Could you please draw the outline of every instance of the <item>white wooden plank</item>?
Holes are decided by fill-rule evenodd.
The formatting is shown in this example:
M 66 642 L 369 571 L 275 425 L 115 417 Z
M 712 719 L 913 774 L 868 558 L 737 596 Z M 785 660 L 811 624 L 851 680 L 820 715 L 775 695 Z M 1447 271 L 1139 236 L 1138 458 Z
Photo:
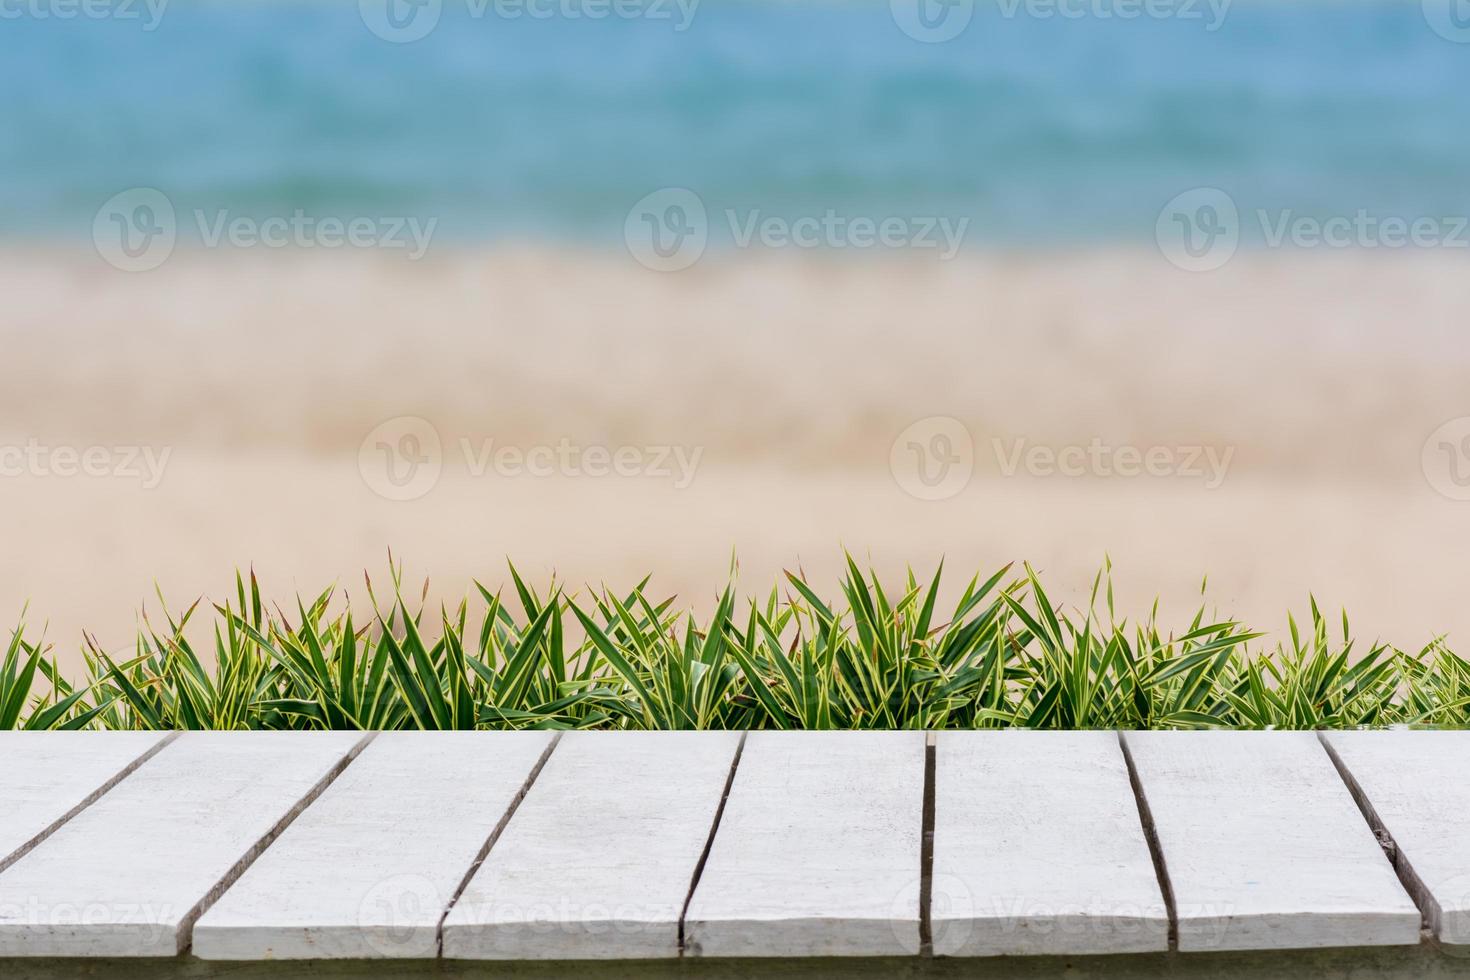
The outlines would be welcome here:
M 167 736 L 159 732 L 0 732 L 0 871 L 12 864 L 20 855 L 126 775 L 150 753 L 159 747 Z
M 199 909 L 324 780 L 336 772 L 363 737 L 356 733 L 202 732 L 183 734 L 0 875 L 0 956 L 173 956 L 187 944 L 189 928 Z
M 1324 732 L 1324 737 L 1375 817 L 1393 840 L 1401 867 L 1406 865 L 1412 889 L 1432 930 L 1443 944 L 1470 945 L 1470 732 L 1448 731 Z
M 934 847 L 931 912 L 933 952 L 938 956 L 1071 955 L 1160 951 L 1168 949 L 1168 914 L 1116 733 L 1034 731 L 941 732 L 936 739 Z
M 416 958 L 437 956 L 439 922 L 449 902 L 550 745 L 551 732 L 408 732 L 382 734 L 241 878 L 194 928 L 194 953 L 203 959 L 308 958 Z
M 864 956 L 913 954 L 919 951 L 919 907 L 925 740 L 923 732 L 754 732 L 748 736 L 722 819 L 685 920 L 686 956 Z
M 240 878 L 194 927 L 193 952 L 202 959 L 432 958 L 438 955 L 438 927 L 446 909 L 488 841 L 520 795 L 554 738 L 551 732 L 396 732 L 381 734 Z
M 1419 942 L 1420 917 L 1322 746 L 1308 732 L 1130 732 L 1125 735 L 1158 836 L 1166 871 L 1175 896 L 1180 950 L 1270 949 L 1411 944 Z
M 565 735 L 522 804 L 444 923 L 444 956 L 463 959 L 657 958 L 678 956 L 679 921 L 699 859 L 708 841 L 741 736 L 732 732 L 578 732 Z

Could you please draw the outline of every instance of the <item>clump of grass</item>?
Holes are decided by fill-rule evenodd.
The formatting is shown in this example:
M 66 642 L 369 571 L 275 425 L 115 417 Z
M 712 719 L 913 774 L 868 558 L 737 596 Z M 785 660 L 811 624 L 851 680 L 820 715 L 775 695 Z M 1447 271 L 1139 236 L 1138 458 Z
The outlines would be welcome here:
M 104 699 L 90 704 L 84 700 L 91 692 L 86 688 L 76 689 L 61 674 L 54 661 L 45 660 L 45 643 L 30 644 L 25 639 L 25 628 L 23 622 L 12 633 L 0 663 L 0 730 L 56 730 L 84 728 L 93 722 L 107 703 Z M 44 693 L 37 693 L 41 680 L 49 684 Z
M 255 575 L 237 576 L 235 596 L 219 606 L 192 605 L 176 618 L 164 603 L 158 625 L 144 618 L 131 657 L 114 658 L 88 637 L 84 651 L 85 679 L 73 686 L 18 628 L 0 662 L 0 728 L 197 729 L 607 729 L 1272 728 L 1310 729 L 1404 725 L 1470 727 L 1470 664 L 1438 640 L 1412 654 L 1379 643 L 1360 651 L 1345 618 L 1331 629 L 1314 600 L 1303 628 L 1292 618 L 1287 643 L 1257 647 L 1262 635 L 1200 611 L 1177 633 L 1160 627 L 1157 606 L 1143 622 L 1128 624 L 1115 616 L 1110 566 L 1098 573 L 1087 609 L 1067 610 L 1053 601 L 1030 566 L 970 578 L 952 609 L 938 607 L 943 573 L 886 584 L 850 559 L 835 602 L 794 572 L 760 598 L 741 598 L 732 578 L 706 620 L 652 593 L 647 579 L 624 594 L 605 589 L 573 594 L 555 582 L 538 593 L 511 567 L 512 597 L 479 586 L 457 605 L 432 611 L 406 596 L 399 569 L 382 599 L 365 583 L 372 614 L 357 622 L 346 592 L 330 588 L 288 612 L 265 604 Z M 203 655 L 190 641 L 191 621 L 212 616 L 212 650 Z

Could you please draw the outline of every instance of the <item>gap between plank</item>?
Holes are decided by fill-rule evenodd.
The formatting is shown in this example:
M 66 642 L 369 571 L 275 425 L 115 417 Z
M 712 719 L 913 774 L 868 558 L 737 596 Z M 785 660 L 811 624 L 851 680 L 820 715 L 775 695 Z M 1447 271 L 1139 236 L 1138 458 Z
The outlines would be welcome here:
M 1134 794 L 1142 826 L 1166 908 L 1168 919 L 1167 943 L 1169 952 L 1178 952 L 1178 918 L 1174 893 L 1156 827 L 1138 771 L 1124 732 L 1120 730 L 1116 733 L 1128 772 L 1130 785 Z
M 691 876 L 689 888 L 680 913 L 677 931 L 677 945 L 678 955 L 681 959 L 685 954 L 686 918 L 696 889 L 700 881 L 720 825 L 749 733 L 742 732 L 736 747 L 722 792 L 713 819 L 709 833 Z
M 490 852 L 537 779 L 563 736 L 559 731 L 552 738 L 528 774 L 521 787 L 511 801 L 506 811 L 494 827 L 469 868 L 455 889 L 439 918 L 436 929 L 436 956 L 442 960 L 444 937 L 443 931 L 446 920 L 474 876 L 488 857 Z
M 170 732 L 152 746 L 103 783 L 70 810 L 54 821 L 34 837 L 24 843 L 8 856 L 0 855 L 0 872 L 4 871 L 33 850 L 55 833 L 65 824 L 89 807 L 124 779 L 178 738 L 181 732 Z
M 932 898 L 936 786 L 935 780 L 937 757 L 937 735 L 933 732 L 927 732 L 925 738 L 924 778 L 921 817 L 921 832 L 919 912 L 920 957 L 933 957 L 933 943 L 931 910 Z
M 286 814 L 239 859 L 181 921 L 179 929 L 179 950 L 182 955 L 192 948 L 192 930 L 195 923 L 254 862 L 340 775 L 377 736 L 379 732 L 368 732 L 299 800 L 290 808 Z
M 1383 850 L 1403 886 L 1421 912 L 1422 924 L 1437 935 L 1441 916 L 1438 904 L 1421 878 L 1415 871 L 1368 798 L 1366 793 L 1322 730 L 1318 730 L 1317 738 Z

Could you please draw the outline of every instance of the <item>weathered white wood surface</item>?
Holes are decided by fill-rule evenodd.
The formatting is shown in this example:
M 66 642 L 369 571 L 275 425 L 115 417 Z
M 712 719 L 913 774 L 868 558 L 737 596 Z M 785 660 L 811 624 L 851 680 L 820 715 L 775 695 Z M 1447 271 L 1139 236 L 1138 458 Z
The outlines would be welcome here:
M 172 956 L 187 943 L 189 928 L 198 911 L 323 782 L 337 772 L 363 737 L 356 733 L 199 732 L 182 735 L 0 874 L 0 956 Z
M 1175 895 L 1180 950 L 1275 949 L 1417 943 L 1421 918 L 1316 736 L 1308 732 L 1130 732 L 1124 736 L 1137 766 L 1141 788 L 1156 827 L 1166 871 Z
M 754 732 L 748 736 L 719 828 L 685 920 L 686 955 L 714 956 L 842 956 L 914 954 L 919 950 L 919 906 L 925 739 L 923 732 Z
M 508 959 L 673 956 L 681 907 L 716 815 L 739 737 L 732 733 L 570 733 L 547 757 L 547 733 L 385 734 L 349 767 L 359 733 L 186 733 L 167 746 L 151 733 L 0 735 L 0 862 L 0 957 L 172 956 L 187 945 L 211 958 L 435 956 Z M 1445 944 L 1470 942 L 1470 733 L 1156 733 L 1125 735 L 1173 892 L 1181 950 L 1252 950 L 1417 943 L 1420 917 L 1327 752 L 1330 745 L 1361 797 L 1394 838 L 1412 886 Z M 686 956 L 804 956 L 910 955 L 918 951 L 924 747 L 923 733 L 751 733 L 683 926 Z M 932 924 L 939 956 L 1159 950 L 1164 923 L 1158 886 L 1115 735 L 1019 732 L 938 734 Z M 504 819 L 540 759 L 550 759 L 513 817 Z M 476 858 L 494 838 L 487 861 L 468 882 Z
M 467 959 L 671 958 L 679 953 L 679 922 L 698 861 L 708 841 L 741 736 L 734 732 L 574 732 L 565 735 L 520 807 L 444 923 L 443 948 L 445 957 Z
M 96 733 L 92 732 L 0 732 L 0 870 L 6 868 L 30 847 L 108 789 L 162 744 L 167 735 L 149 732 Z
M 439 923 L 476 860 L 523 790 L 554 738 L 550 732 L 391 732 L 378 735 L 345 772 L 310 806 L 194 926 L 193 953 L 203 959 L 423 958 L 437 957 Z
M 1168 949 L 1168 914 L 1116 733 L 994 731 L 990 732 L 941 732 L 936 739 L 934 850 L 931 918 L 934 955 L 1069 955 L 1161 951 Z
M 1435 935 L 1445 944 L 1470 945 L 1470 731 L 1386 731 L 1382 732 L 1333 732 L 1322 735 L 1357 789 L 1393 841 L 1401 868 L 1406 868 L 1413 891 Z

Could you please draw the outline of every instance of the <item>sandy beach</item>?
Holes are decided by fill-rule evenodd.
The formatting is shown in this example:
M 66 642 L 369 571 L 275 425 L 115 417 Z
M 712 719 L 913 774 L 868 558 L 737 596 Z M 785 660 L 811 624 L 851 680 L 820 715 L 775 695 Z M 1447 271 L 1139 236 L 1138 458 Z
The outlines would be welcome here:
M 1470 634 L 1459 565 L 1470 539 L 1470 503 L 1458 500 L 1459 430 L 1442 424 L 1470 414 L 1470 354 L 1461 337 L 1470 288 L 1454 255 L 1244 253 L 1212 275 L 1187 275 L 1147 251 L 964 255 L 952 262 L 713 254 L 690 271 L 660 276 L 622 254 L 507 247 L 434 254 L 418 263 L 361 254 L 178 254 L 159 270 L 127 276 L 83 251 L 12 250 L 0 266 L 4 363 L 0 396 L 0 619 L 26 618 L 72 664 L 85 627 L 110 648 L 127 647 L 139 605 L 159 587 L 174 605 L 225 593 L 236 567 L 253 565 L 276 598 L 384 573 L 390 546 L 416 582 L 430 575 L 435 596 L 458 597 L 473 578 L 500 584 L 508 555 L 535 578 L 626 584 L 647 572 L 687 604 L 704 606 L 738 554 L 742 584 L 763 592 L 783 567 L 830 584 L 846 547 L 890 574 L 944 559 L 956 574 L 1029 559 L 1066 600 L 1081 601 L 1105 555 L 1113 557 L 1122 609 L 1135 615 L 1161 596 L 1166 619 L 1186 623 L 1207 573 L 1212 606 L 1274 631 L 1314 591 L 1325 607 L 1347 606 L 1358 633 L 1407 646 Z

